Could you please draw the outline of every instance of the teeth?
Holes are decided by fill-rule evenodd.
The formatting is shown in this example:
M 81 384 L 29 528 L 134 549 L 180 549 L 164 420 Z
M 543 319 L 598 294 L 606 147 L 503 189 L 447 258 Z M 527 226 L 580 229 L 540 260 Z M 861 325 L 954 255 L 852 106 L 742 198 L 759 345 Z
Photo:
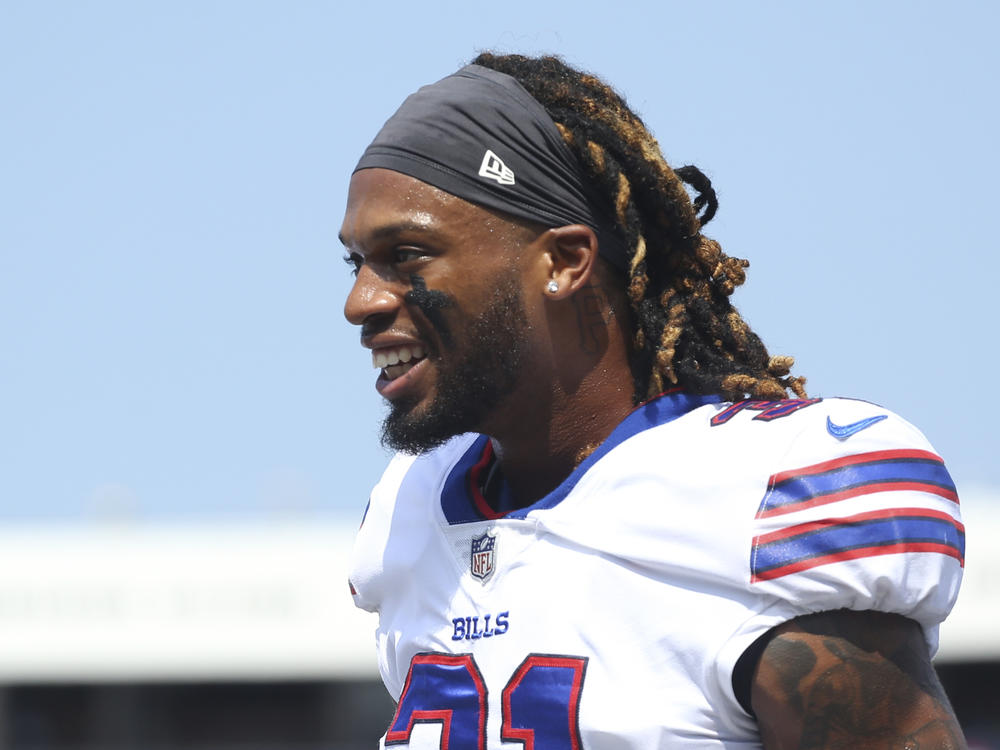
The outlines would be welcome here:
M 377 369 L 383 369 L 421 359 L 425 356 L 425 351 L 422 346 L 415 344 L 388 349 L 383 349 L 372 352 L 372 359 L 373 367 Z
M 390 380 L 396 379 L 410 369 L 413 365 L 405 364 L 390 366 L 384 369 L 386 377 Z

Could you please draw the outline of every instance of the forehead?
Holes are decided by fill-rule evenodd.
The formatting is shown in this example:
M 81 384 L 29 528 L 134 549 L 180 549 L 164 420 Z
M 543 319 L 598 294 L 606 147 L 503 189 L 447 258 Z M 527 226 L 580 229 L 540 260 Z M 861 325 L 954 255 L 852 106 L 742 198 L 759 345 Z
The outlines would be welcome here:
M 397 229 L 443 232 L 467 230 L 472 227 L 491 227 L 503 221 L 492 212 L 455 196 L 409 175 L 381 168 L 357 170 L 351 178 L 346 211 L 340 237 L 345 243 L 364 242 L 370 238 Z

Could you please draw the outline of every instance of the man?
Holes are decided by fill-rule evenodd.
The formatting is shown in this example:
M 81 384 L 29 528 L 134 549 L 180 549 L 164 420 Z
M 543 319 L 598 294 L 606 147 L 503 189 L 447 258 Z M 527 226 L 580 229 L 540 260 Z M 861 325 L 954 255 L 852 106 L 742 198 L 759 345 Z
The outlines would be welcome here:
M 955 602 L 965 545 L 954 485 L 923 435 L 899 417 L 864 401 L 808 398 L 787 357 L 772 357 L 728 300 L 747 266 L 700 232 L 718 205 L 708 180 L 695 167 L 670 168 L 643 123 L 608 85 L 557 60 L 483 54 L 469 67 L 409 97 L 361 158 L 352 180 L 341 237 L 357 277 L 344 309 L 380 372 L 375 386 L 390 405 L 382 439 L 400 452 L 375 488 L 357 541 L 350 581 L 357 605 L 380 613 L 377 637 L 381 674 L 398 705 L 382 745 L 441 748 L 633 748 L 964 747 L 964 740 L 930 663 L 939 625 Z

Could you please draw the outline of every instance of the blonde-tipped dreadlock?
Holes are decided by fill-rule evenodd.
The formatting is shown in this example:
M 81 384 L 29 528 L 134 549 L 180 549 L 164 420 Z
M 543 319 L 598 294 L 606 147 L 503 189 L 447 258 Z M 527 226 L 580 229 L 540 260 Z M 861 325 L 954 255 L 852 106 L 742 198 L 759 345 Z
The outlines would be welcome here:
M 697 393 L 717 393 L 728 399 L 783 399 L 791 392 L 804 398 L 804 378 L 789 375 L 792 357 L 772 357 L 728 299 L 745 280 L 747 261 L 727 256 L 717 242 L 701 234 L 701 229 L 714 215 L 719 205 L 709 179 L 695 167 L 670 168 L 656 141 L 640 119 L 611 87 L 593 76 L 570 67 L 557 57 L 530 58 L 518 55 L 499 56 L 483 52 L 473 62 L 512 76 L 546 109 L 603 200 L 602 210 L 616 219 L 616 231 L 624 238 L 629 257 L 627 288 L 634 319 L 633 368 L 636 401 L 651 397 L 676 384 Z M 697 194 L 693 202 L 685 185 Z

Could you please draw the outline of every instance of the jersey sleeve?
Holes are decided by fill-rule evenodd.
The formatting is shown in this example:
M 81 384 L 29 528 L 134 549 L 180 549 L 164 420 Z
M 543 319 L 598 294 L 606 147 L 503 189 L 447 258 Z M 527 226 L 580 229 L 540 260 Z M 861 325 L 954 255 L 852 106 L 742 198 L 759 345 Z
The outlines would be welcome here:
M 950 612 L 958 593 L 964 565 L 965 530 L 961 522 L 957 490 L 942 460 L 919 431 L 897 415 L 865 402 L 831 398 L 807 420 L 788 453 L 770 476 L 753 522 L 750 546 L 749 580 L 752 591 L 774 603 L 771 609 L 782 618 L 835 609 L 876 610 L 904 615 L 922 625 L 932 655 L 936 651 L 938 625 Z
M 716 657 L 717 683 L 736 707 L 731 680 L 739 656 L 765 632 L 800 615 L 843 609 L 901 614 L 921 624 L 931 657 L 937 651 L 939 626 L 956 602 L 963 573 L 965 538 L 956 488 L 942 460 L 921 432 L 896 414 L 864 401 L 826 399 L 806 411 L 784 454 L 770 464 L 766 486 L 745 532 L 744 547 L 749 553 L 744 582 L 750 605 Z

